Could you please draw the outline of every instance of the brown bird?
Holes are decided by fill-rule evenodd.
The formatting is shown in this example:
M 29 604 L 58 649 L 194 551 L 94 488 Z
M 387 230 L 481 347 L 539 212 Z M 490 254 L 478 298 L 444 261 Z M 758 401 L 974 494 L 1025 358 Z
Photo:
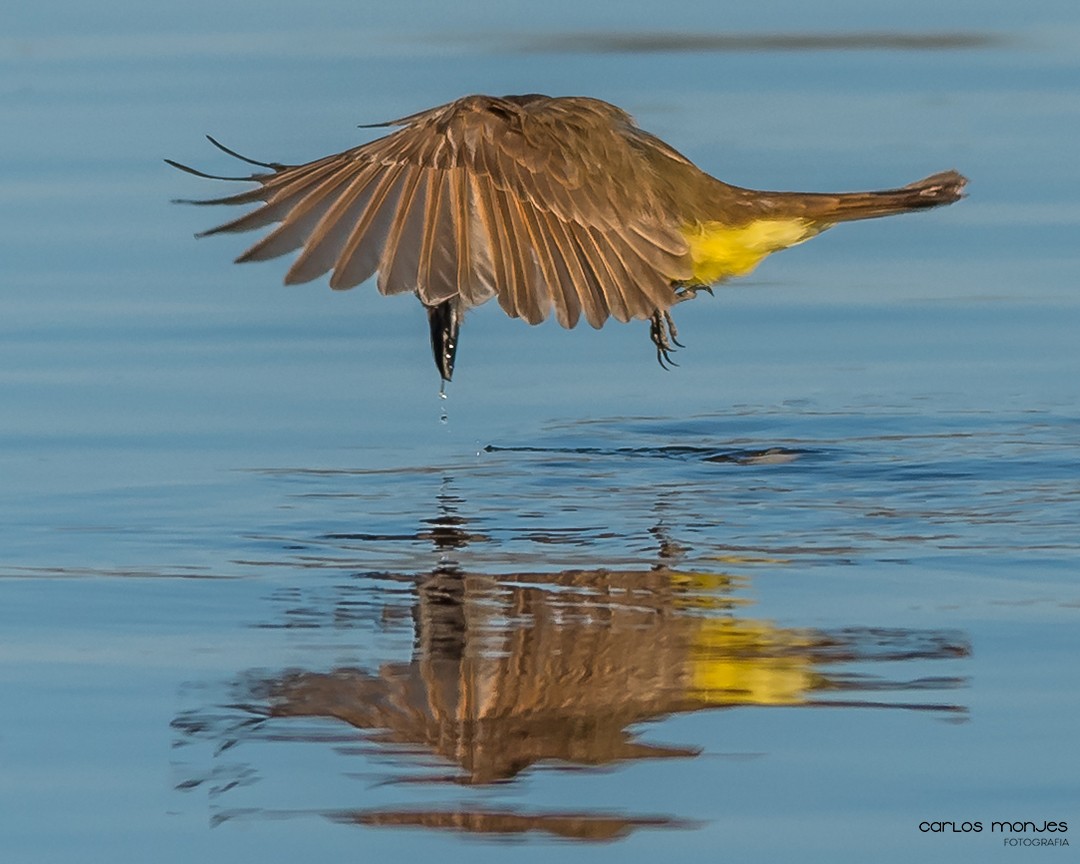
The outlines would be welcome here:
M 593 98 L 532 95 L 497 97 L 474 95 L 379 126 L 402 127 L 372 142 L 301 165 L 255 161 L 208 139 L 227 154 L 269 170 L 244 177 L 218 177 L 166 159 L 169 164 L 203 178 L 257 182 L 257 188 L 225 197 L 184 203 L 241 205 L 263 202 L 257 209 L 197 236 L 277 226 L 238 258 L 238 262 L 268 259 L 301 249 L 285 277 L 287 284 L 310 281 L 328 272 L 333 289 L 349 289 L 377 274 L 381 294 L 415 293 L 428 312 L 434 360 L 444 381 L 451 380 L 463 312 L 496 297 L 506 314 L 537 325 L 553 310 L 560 325 L 572 329 L 582 316 L 596 329 L 609 318 L 647 320 L 661 366 L 679 344 L 669 308 L 720 281 L 749 273 L 765 256 L 808 239 L 839 222 L 878 217 L 952 203 L 961 197 L 967 179 L 951 170 L 902 187 L 880 191 L 830 194 L 756 191 L 729 185 L 706 174 L 668 144 L 640 129 L 621 108 Z

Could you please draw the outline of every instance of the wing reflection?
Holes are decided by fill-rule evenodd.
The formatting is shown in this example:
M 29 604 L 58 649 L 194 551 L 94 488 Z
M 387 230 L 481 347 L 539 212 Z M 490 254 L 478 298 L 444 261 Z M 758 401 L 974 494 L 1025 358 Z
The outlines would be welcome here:
M 679 567 L 690 550 L 667 535 L 661 522 L 652 532 L 656 564 L 635 570 L 619 567 L 491 574 L 470 572 L 447 557 L 491 539 L 471 528 L 445 483 L 436 518 L 425 520 L 417 533 L 322 534 L 319 541 L 361 551 L 397 542 L 428 542 L 442 563 L 428 574 L 352 571 L 347 579 L 289 587 L 274 595 L 277 619 L 256 626 L 304 630 L 317 645 L 320 630 L 339 649 L 343 641 L 378 655 L 372 631 L 411 638 L 411 648 L 372 663 L 319 665 L 237 677 L 230 704 L 187 712 L 173 721 L 183 743 L 210 739 L 218 756 L 248 743 L 328 745 L 360 775 L 379 774 L 375 808 L 318 811 L 323 817 L 351 824 L 423 827 L 506 837 L 528 832 L 584 840 L 614 839 L 641 827 L 688 827 L 675 816 L 510 808 L 460 799 L 470 790 L 510 783 L 538 767 L 567 771 L 602 768 L 633 761 L 698 757 L 703 747 L 645 741 L 642 725 L 674 714 L 751 706 L 868 708 L 921 711 L 963 719 L 965 706 L 942 697 L 967 685 L 963 677 L 925 675 L 927 662 L 968 657 L 971 648 L 963 633 L 941 630 L 788 627 L 749 614 L 748 577 Z M 252 765 L 221 762 L 204 777 L 184 780 L 183 789 L 206 785 L 213 796 L 238 797 L 263 772 Z M 430 806 L 391 804 L 387 787 L 437 785 L 446 799 Z M 310 814 L 287 807 L 221 810 L 215 819 Z M 268 759 L 266 747 L 251 749 Z
M 369 740 L 384 745 L 419 747 L 452 765 L 455 772 L 431 777 L 472 785 L 508 780 L 541 761 L 573 766 L 601 766 L 624 760 L 695 756 L 700 749 L 642 743 L 630 727 L 671 714 L 710 708 L 755 705 L 836 705 L 961 712 L 963 707 L 949 702 L 884 698 L 886 694 L 949 690 L 964 685 L 956 678 L 901 680 L 843 673 L 842 665 L 868 662 L 963 657 L 971 650 L 961 635 L 947 632 L 848 628 L 837 632 L 787 628 L 734 614 L 740 599 L 731 593 L 741 581 L 723 573 L 689 573 L 660 567 L 639 571 L 565 571 L 557 574 L 519 573 L 499 578 L 439 571 L 417 584 L 413 609 L 415 648 L 410 661 L 385 663 L 377 669 L 339 668 L 326 672 L 294 671 L 263 681 L 261 692 L 271 717 L 332 717 L 371 733 Z
M 746 580 L 726 573 L 687 572 L 660 565 L 645 570 L 569 570 L 556 573 L 514 573 L 496 577 L 445 568 L 423 577 L 379 574 L 379 584 L 393 586 L 382 594 L 381 620 L 411 622 L 414 638 L 411 658 L 370 667 L 338 667 L 322 671 L 293 670 L 242 680 L 243 697 L 224 712 L 198 711 L 181 716 L 174 724 L 186 737 L 215 739 L 219 754 L 247 741 L 334 743 L 341 757 L 374 758 L 389 769 L 388 781 L 473 787 L 508 782 L 541 763 L 569 771 L 635 760 L 695 757 L 702 748 L 652 743 L 639 739 L 640 724 L 678 713 L 742 706 L 837 706 L 916 710 L 963 716 L 963 705 L 926 697 L 965 686 L 964 678 L 948 677 L 897 678 L 867 672 L 876 662 L 894 674 L 898 663 L 966 657 L 971 649 L 963 635 L 950 631 L 788 628 L 744 615 Z M 674 817 L 589 812 L 531 813 L 493 808 L 446 807 L 394 808 L 325 812 L 327 818 L 367 825 L 422 826 L 499 835 L 534 831 L 566 838 L 611 839 L 643 826 L 686 826 Z M 336 602 L 305 604 L 307 627 L 340 628 L 343 619 Z M 356 731 L 353 735 L 303 723 L 298 718 L 336 719 Z M 220 793 L 250 780 L 218 776 L 208 778 Z M 378 592 L 369 579 L 362 590 Z

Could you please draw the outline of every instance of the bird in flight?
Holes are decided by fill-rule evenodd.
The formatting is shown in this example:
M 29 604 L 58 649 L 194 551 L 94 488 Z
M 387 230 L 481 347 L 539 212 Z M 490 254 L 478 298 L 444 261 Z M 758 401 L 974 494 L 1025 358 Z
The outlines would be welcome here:
M 679 344 L 670 308 L 715 284 L 751 272 L 766 255 L 803 242 L 839 222 L 879 217 L 952 203 L 962 197 L 966 179 L 954 170 L 939 173 L 897 189 L 835 194 L 759 191 L 729 185 L 706 174 L 669 145 L 645 131 L 621 108 L 594 98 L 533 95 L 495 97 L 475 95 L 377 126 L 397 129 L 372 142 L 298 166 L 252 160 L 208 139 L 226 153 L 263 170 L 241 177 L 213 176 L 168 159 L 170 165 L 203 178 L 254 182 L 257 187 L 224 197 L 182 203 L 262 206 L 197 236 L 276 227 L 238 257 L 237 262 L 267 260 L 300 249 L 285 277 L 286 284 L 307 282 L 329 272 L 332 289 L 349 289 L 376 275 L 381 294 L 414 293 L 427 310 L 434 360 L 444 383 L 453 377 L 461 320 L 467 310 L 495 297 L 506 314 L 538 325 L 552 312 L 563 327 L 572 328 L 583 318 L 596 329 L 609 318 L 647 320 L 661 366 Z

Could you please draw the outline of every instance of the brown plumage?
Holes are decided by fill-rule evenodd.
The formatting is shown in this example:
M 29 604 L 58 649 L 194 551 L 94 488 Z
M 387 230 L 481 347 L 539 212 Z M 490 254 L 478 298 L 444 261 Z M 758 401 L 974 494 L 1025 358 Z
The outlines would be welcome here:
M 306 282 L 330 272 L 330 287 L 347 290 L 376 275 L 381 294 L 415 293 L 428 311 L 435 361 L 444 380 L 452 377 L 460 322 L 464 311 L 495 297 L 506 313 L 536 325 L 553 311 L 561 326 L 573 328 L 581 317 L 598 329 L 607 318 L 652 320 L 652 337 L 662 363 L 676 341 L 668 308 L 713 282 L 749 271 L 765 255 L 814 235 L 837 222 L 868 218 L 951 203 L 961 197 L 966 180 L 956 172 L 944 172 L 903 188 L 878 192 L 834 194 L 763 192 L 728 185 L 707 175 L 667 144 L 637 127 L 627 112 L 594 98 L 530 96 L 472 96 L 383 125 L 402 127 L 378 140 L 303 165 L 255 162 L 211 141 L 227 153 L 269 170 L 238 178 L 215 177 L 166 159 L 174 166 L 202 177 L 257 182 L 256 189 L 193 204 L 262 204 L 258 208 L 199 236 L 277 226 L 238 258 L 239 262 L 269 259 L 300 249 L 285 277 L 285 283 Z M 743 230 L 758 225 L 784 227 L 783 238 L 761 237 Z M 714 253 L 718 242 L 723 252 L 740 255 L 737 265 Z

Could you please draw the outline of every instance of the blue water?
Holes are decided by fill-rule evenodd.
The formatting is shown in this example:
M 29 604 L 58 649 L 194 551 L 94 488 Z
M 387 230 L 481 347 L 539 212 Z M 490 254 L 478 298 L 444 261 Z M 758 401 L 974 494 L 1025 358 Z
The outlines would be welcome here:
M 5 10 L 0 25 L 0 861 L 21 862 L 439 856 L 453 860 L 692 857 L 819 861 L 984 861 L 1073 851 L 1004 846 L 1004 838 L 1071 836 L 991 832 L 990 820 L 1080 822 L 1074 752 L 1080 600 L 1080 322 L 1076 137 L 1080 131 L 1080 14 L 1073 4 L 910 3 L 899 9 L 844 2 L 727 8 L 695 3 L 558 5 L 135 4 L 114 0 L 91 7 L 63 2 Z M 492 305 L 469 315 L 448 400 L 440 400 L 422 311 L 412 299 L 280 284 L 284 262 L 233 267 L 246 238 L 191 238 L 217 215 L 168 203 L 219 191 L 163 164 L 164 156 L 227 174 L 235 168 L 202 134 L 263 160 L 304 161 L 366 140 L 356 125 L 397 117 L 469 92 L 583 93 L 610 99 L 722 180 L 766 188 L 839 189 L 897 185 L 954 166 L 972 178 L 967 201 L 929 214 L 843 227 L 764 263 L 753 276 L 677 308 L 680 368 L 660 370 L 644 324 L 571 331 L 510 321 Z M 922 821 L 982 821 L 978 833 L 920 832 Z

